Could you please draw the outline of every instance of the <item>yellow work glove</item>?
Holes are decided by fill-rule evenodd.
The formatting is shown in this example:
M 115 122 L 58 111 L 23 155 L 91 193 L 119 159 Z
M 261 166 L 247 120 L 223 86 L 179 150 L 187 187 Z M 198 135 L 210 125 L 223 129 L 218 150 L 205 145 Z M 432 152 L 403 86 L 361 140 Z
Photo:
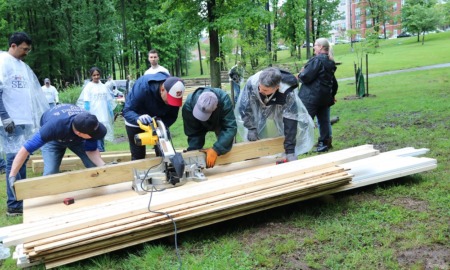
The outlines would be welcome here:
M 217 153 L 213 148 L 209 148 L 207 149 L 203 149 L 199 151 L 206 153 L 206 162 L 207 168 L 211 168 L 214 167 L 218 155 Z

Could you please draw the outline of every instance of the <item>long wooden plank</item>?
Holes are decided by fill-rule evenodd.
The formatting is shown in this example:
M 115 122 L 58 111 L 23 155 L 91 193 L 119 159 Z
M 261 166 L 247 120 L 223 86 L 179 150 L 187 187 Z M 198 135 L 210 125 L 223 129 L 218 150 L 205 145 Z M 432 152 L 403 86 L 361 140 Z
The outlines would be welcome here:
M 16 182 L 15 187 L 16 195 L 19 200 L 63 193 L 78 190 L 92 188 L 129 181 L 133 179 L 132 169 L 147 169 L 161 162 L 161 158 L 154 158 L 135 161 L 126 162 L 119 164 L 82 170 L 26 179 Z M 278 138 L 261 140 L 256 142 L 240 143 L 234 145 L 232 151 L 223 156 L 219 156 L 217 160 L 217 165 L 225 164 L 264 156 L 275 155 L 284 151 L 283 146 L 284 136 Z M 189 153 L 185 153 L 182 155 L 189 155 Z
M 85 169 L 84 165 L 81 160 L 78 156 L 74 156 L 70 157 L 66 157 L 61 160 L 60 171 L 77 170 Z M 108 163 L 111 162 L 118 162 L 116 163 L 131 161 L 131 156 L 130 152 L 105 154 L 106 152 L 101 155 L 103 160 Z M 31 161 L 31 167 L 33 172 L 38 173 L 43 172 L 44 163 L 43 159 L 36 159 Z M 154 153 L 149 152 L 146 154 L 146 158 L 152 158 L 156 157 Z

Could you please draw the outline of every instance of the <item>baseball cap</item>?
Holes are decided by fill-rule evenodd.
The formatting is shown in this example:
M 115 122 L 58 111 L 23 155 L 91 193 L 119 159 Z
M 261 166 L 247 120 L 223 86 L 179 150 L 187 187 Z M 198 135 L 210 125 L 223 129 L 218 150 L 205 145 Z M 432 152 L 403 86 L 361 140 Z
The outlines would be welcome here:
M 167 92 L 167 100 L 169 105 L 174 106 L 180 107 L 182 104 L 183 95 L 185 90 L 185 86 L 183 82 L 180 78 L 176 77 L 169 77 L 165 80 L 164 85 L 164 87 Z
M 50 83 L 50 79 L 49 78 L 45 78 L 44 81 L 44 83 L 48 83 L 46 82 Z
M 214 93 L 210 92 L 203 92 L 199 97 L 194 108 L 193 113 L 194 117 L 201 121 L 207 121 L 210 117 L 212 113 L 216 110 L 218 103 L 218 99 L 217 97 Z
M 106 128 L 103 124 L 99 122 L 96 116 L 91 114 L 87 112 L 82 112 L 75 116 L 73 123 L 75 129 L 82 133 L 84 133 L 90 135 L 92 139 L 103 139 L 107 132 Z

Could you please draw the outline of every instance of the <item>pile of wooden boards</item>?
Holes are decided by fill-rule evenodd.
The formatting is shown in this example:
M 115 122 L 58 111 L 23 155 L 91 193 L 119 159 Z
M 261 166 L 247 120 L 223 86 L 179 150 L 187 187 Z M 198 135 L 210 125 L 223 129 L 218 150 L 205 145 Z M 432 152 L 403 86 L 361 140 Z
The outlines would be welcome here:
M 184 186 L 140 196 L 131 191 L 131 178 L 125 180 L 127 176 L 119 176 L 119 180 L 110 180 L 108 185 L 104 185 L 105 180 L 96 181 L 97 177 L 109 176 L 108 171 L 113 168 L 98 169 L 95 175 L 93 169 L 77 172 L 81 176 L 91 176 L 96 184 L 73 185 L 70 190 L 57 188 L 66 192 L 49 196 L 51 192 L 38 191 L 40 198 L 31 199 L 33 196 L 20 187 L 18 192 L 25 200 L 24 224 L 7 227 L 0 230 L 0 235 L 5 246 L 16 246 L 15 254 L 20 268 L 34 264 L 45 263 L 47 268 L 51 268 L 166 236 L 174 233 L 173 219 L 176 223 L 178 232 L 185 231 L 279 206 L 323 195 L 338 192 L 436 168 L 436 160 L 417 156 L 426 153 L 427 149 L 406 148 L 381 154 L 370 145 L 361 146 L 302 159 L 297 161 L 275 165 L 276 157 L 268 155 L 281 152 L 282 144 L 279 139 L 261 142 L 250 148 L 248 144 L 237 145 L 229 156 L 218 160 L 218 167 L 205 171 L 209 180 L 203 182 L 189 182 Z M 146 161 L 132 162 L 132 166 L 148 166 L 159 159 L 150 159 Z M 75 197 L 75 203 L 66 207 L 61 200 L 68 196 Z M 70 178 L 58 178 L 66 185 L 81 179 L 74 179 L 75 171 Z M 40 179 L 41 183 L 54 183 L 46 179 Z M 261 158 L 244 161 L 249 158 L 261 156 Z M 30 179 L 27 185 L 36 186 Z

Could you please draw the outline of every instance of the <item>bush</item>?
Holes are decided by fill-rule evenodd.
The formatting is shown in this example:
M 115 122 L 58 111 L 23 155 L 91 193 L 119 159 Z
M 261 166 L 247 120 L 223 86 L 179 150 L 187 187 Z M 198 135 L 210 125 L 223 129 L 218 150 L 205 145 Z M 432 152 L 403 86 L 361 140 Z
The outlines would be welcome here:
M 77 101 L 81 93 L 82 89 L 82 87 L 80 86 L 73 86 L 68 88 L 67 88 L 63 91 L 59 92 L 59 99 L 60 103 L 75 104 L 76 104 Z

